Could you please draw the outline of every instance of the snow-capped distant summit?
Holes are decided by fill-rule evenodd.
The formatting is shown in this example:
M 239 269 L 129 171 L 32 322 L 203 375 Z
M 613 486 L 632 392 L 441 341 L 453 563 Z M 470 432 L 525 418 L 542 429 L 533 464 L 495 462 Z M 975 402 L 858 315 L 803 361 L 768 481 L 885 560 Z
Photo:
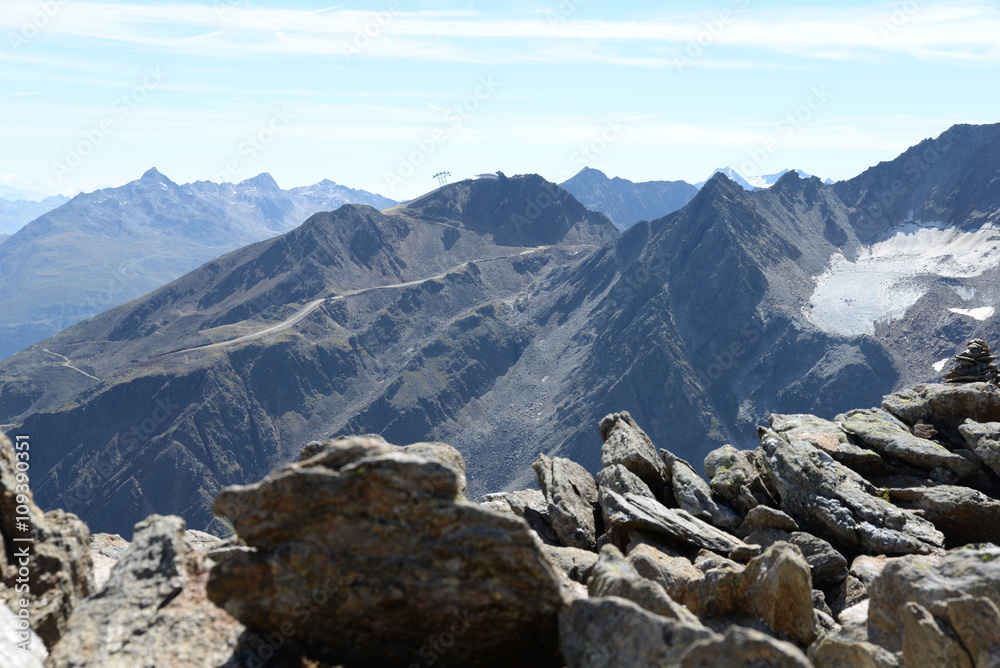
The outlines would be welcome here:
M 743 176 L 730 167 L 717 168 L 710 177 L 717 173 L 722 173 L 747 190 L 753 190 L 770 188 L 773 185 L 784 175 L 790 171 L 795 171 L 802 179 L 807 179 L 814 176 L 798 169 L 792 170 L 787 168 L 772 174 L 752 176 Z M 835 182 L 828 178 L 822 182 L 828 185 Z M 709 180 L 695 184 L 699 189 Z
M 695 184 L 695 187 L 701 188 L 716 174 L 720 172 L 747 190 L 753 190 L 757 189 L 755 186 L 748 182 L 748 180 L 741 175 L 734 169 L 730 167 L 724 167 L 715 169 L 707 179 Z

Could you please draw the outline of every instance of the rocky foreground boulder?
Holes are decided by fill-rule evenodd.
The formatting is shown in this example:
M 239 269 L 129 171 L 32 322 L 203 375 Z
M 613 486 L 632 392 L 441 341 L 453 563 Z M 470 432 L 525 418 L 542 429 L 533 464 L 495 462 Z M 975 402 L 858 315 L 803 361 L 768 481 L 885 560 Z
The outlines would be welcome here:
M 918 386 L 885 398 L 881 407 L 858 409 L 829 420 L 807 415 L 774 415 L 759 432 L 760 447 L 743 453 L 726 445 L 705 458 L 706 483 L 690 464 L 655 446 L 629 413 L 615 413 L 599 421 L 601 469 L 594 475 L 567 459 L 542 455 L 535 466 L 541 490 L 495 492 L 478 504 L 465 500 L 465 464 L 456 450 L 438 442 L 399 447 L 369 435 L 309 444 L 298 461 L 252 485 L 228 488 L 216 499 L 216 511 L 236 532 L 226 541 L 185 529 L 178 518 L 153 517 L 137 526 L 132 542 L 102 533 L 91 537 L 73 516 L 36 512 L 38 552 L 53 558 L 39 563 L 47 593 L 32 603 L 40 641 L 29 655 L 18 650 L 11 580 L 6 580 L 0 609 L 0 666 L 211 666 L 239 668 L 302 666 L 548 666 L 557 667 L 734 666 L 845 667 L 1000 666 L 1000 476 L 1000 393 L 992 383 L 967 382 Z M 13 446 L 2 441 L 3 504 L 17 495 Z M 0 565 L 10 579 L 13 529 L 6 514 L 0 520 L 6 547 Z
M 544 554 L 542 546 L 524 520 L 488 510 L 462 498 L 457 452 L 447 446 L 400 448 L 373 436 L 330 441 L 309 451 L 309 456 L 254 485 L 226 489 L 216 500 L 216 512 L 230 520 L 246 546 L 219 556 L 208 583 L 208 596 L 254 632 L 279 639 L 284 649 L 338 665 L 561 666 L 557 614 L 567 603 L 568 580 Z
M 174 666 L 180 668 L 223 665 L 232 655 L 245 628 L 227 613 L 210 602 L 205 594 L 210 562 L 191 544 L 182 518 L 154 516 L 135 526 L 133 542 L 112 570 L 103 588 L 76 607 L 67 623 L 67 629 L 51 652 L 49 664 L 52 668 L 86 668 L 94 666 L 129 668 L 137 666 Z
M 4 548 L 0 551 L 0 601 L 5 601 L 10 609 L 30 621 L 30 627 L 49 648 L 61 638 L 72 609 L 94 590 L 93 566 L 89 548 L 90 535 L 86 525 L 73 514 L 58 510 L 44 512 L 35 504 L 30 487 L 30 441 L 19 441 L 16 446 L 0 432 L 0 540 Z M 21 608 L 20 601 L 28 602 L 26 608 Z

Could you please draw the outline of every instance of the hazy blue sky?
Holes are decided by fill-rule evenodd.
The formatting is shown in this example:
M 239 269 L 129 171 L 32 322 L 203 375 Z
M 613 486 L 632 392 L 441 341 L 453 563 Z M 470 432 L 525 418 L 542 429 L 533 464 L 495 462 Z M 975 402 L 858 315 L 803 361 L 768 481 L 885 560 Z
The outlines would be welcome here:
M 404 200 L 433 188 L 433 173 L 448 169 L 455 179 L 486 171 L 535 172 L 559 182 L 587 165 L 633 180 L 676 179 L 699 181 L 720 165 L 757 175 L 793 166 L 824 177 L 848 178 L 957 122 L 1000 122 L 1000 9 L 996 2 L 795 2 L 748 0 L 680 2 L 375 0 L 334 6 L 306 1 L 118 2 L 5 0 L 0 17 L 0 183 L 38 183 L 65 193 L 128 182 L 153 165 L 175 181 L 241 180 L 267 170 L 286 188 L 327 179 Z

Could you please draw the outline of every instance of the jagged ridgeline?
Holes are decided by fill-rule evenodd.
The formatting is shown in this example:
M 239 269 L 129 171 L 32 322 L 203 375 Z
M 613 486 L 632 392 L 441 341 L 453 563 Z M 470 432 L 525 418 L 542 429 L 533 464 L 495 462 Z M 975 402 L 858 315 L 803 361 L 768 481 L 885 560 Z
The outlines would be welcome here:
M 336 435 L 373 433 L 397 443 L 441 440 L 454 445 L 467 461 L 470 494 L 527 487 L 535 478 L 531 466 L 540 453 L 571 458 L 593 473 L 601 467 L 592 416 L 627 410 L 654 442 L 696 466 L 720 445 L 755 448 L 755 427 L 769 413 L 810 413 L 829 417 L 858 406 L 872 406 L 895 388 L 934 378 L 960 344 L 974 338 L 997 340 L 998 269 L 991 260 L 1000 206 L 1000 126 L 963 125 L 850 179 L 830 186 L 790 171 L 767 190 L 748 192 L 717 173 L 682 209 L 620 233 L 605 216 L 589 211 L 564 190 L 533 175 L 455 183 L 383 212 L 356 204 L 313 216 L 289 233 L 230 253 L 145 296 L 76 325 L 0 363 L 0 424 L 32 435 L 38 444 L 36 492 L 42 506 L 73 509 L 95 528 L 123 532 L 153 511 L 183 515 L 194 528 L 215 528 L 210 500 L 226 485 L 258 479 L 296 456 L 303 443 Z

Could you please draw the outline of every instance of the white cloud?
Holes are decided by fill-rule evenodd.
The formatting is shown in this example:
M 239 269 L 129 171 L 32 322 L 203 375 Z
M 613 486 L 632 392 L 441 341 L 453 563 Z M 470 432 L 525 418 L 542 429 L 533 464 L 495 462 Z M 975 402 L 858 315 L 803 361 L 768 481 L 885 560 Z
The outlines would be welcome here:
M 336 55 L 367 30 L 371 44 L 363 49 L 363 57 L 469 62 L 610 62 L 624 65 L 661 67 L 673 65 L 673 60 L 654 51 L 657 46 L 670 45 L 680 50 L 706 34 L 713 15 L 702 12 L 680 17 L 642 21 L 568 20 L 552 24 L 542 15 L 502 19 L 468 11 L 384 13 L 331 8 L 317 12 L 247 6 L 218 8 L 210 5 L 74 2 L 68 5 L 42 30 L 60 34 L 122 42 L 174 52 L 221 56 L 281 54 Z M 751 9 L 738 11 L 710 39 L 712 46 L 749 50 L 756 59 L 777 54 L 832 60 L 870 58 L 875 54 L 901 54 L 912 58 L 966 62 L 995 62 L 1000 60 L 1000 8 L 960 2 L 922 3 L 909 13 L 893 6 L 854 8 Z M 35 6 L 34 2 L 13 1 L 0 17 L 0 27 L 16 31 Z M 694 59 L 696 65 L 718 64 L 713 58 Z M 744 65 L 747 53 L 729 61 Z

